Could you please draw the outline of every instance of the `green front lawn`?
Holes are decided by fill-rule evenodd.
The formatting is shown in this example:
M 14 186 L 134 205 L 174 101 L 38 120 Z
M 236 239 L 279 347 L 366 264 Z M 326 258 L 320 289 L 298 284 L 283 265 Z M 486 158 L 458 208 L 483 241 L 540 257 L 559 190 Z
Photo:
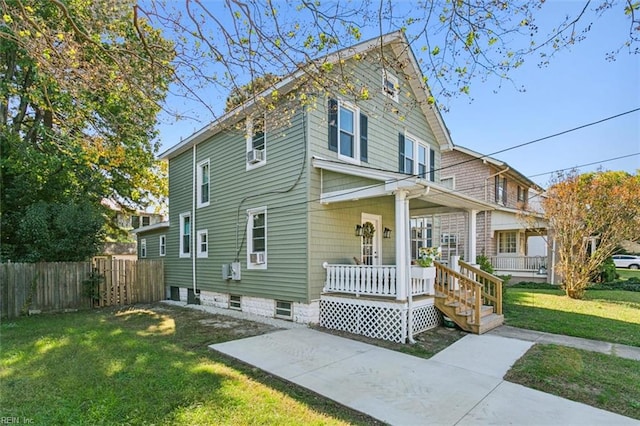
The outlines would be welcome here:
M 149 307 L 119 310 L 100 310 L 78 313 L 29 317 L 1 323 L 2 344 L 0 363 L 0 418 L 17 417 L 32 420 L 32 424 L 155 424 L 159 425 L 178 424 L 376 424 L 374 420 L 316 395 L 310 392 L 228 359 L 208 349 L 209 344 L 272 331 L 272 327 L 221 316 L 214 316 L 193 310 L 157 305 Z
M 505 377 L 506 380 L 532 388 L 640 420 L 640 362 L 603 354 L 555 345 L 546 345 L 536 344 L 525 355 L 517 361 Z
M 640 292 L 613 290 L 588 290 L 584 300 L 569 299 L 561 290 L 549 290 L 517 288 L 507 288 L 504 302 L 505 324 L 512 326 L 541 331 L 636 346 L 640 346 Z

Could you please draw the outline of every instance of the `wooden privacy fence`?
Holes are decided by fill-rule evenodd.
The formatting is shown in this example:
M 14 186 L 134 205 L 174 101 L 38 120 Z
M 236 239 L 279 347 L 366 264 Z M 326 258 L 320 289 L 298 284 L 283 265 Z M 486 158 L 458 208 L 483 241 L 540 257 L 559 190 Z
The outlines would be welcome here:
M 164 269 L 162 260 L 116 260 L 97 258 L 90 262 L 30 263 L 6 263 L 0 265 L 0 306 L 2 318 L 14 318 L 35 311 L 48 312 L 81 309 L 88 309 L 95 306 L 101 307 L 155 302 L 165 298 Z M 86 291 L 88 279 L 97 276 L 95 289 L 92 298 Z

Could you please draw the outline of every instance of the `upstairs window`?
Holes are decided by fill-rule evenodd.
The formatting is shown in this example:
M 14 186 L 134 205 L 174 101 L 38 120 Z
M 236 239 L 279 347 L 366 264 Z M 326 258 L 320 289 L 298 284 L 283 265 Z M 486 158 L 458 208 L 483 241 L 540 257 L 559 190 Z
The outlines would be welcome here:
M 249 170 L 266 164 L 266 143 L 265 120 L 263 116 L 258 118 L 248 119 L 246 123 L 246 168 Z
M 352 162 L 368 161 L 368 120 L 367 116 L 361 113 L 358 108 L 349 104 L 333 99 L 329 99 L 328 104 L 328 124 L 329 142 L 328 146 L 331 151 L 337 152 L 339 158 Z
M 191 226 L 190 213 L 188 212 L 180 215 L 180 257 L 190 257 L 191 233 Z
M 517 199 L 518 202 L 524 204 L 522 205 L 526 205 L 528 200 L 528 189 L 520 186 L 518 186 Z
M 404 134 L 400 133 L 398 138 L 399 142 L 399 170 L 401 173 L 412 174 L 431 181 L 435 181 L 435 151 L 430 148 L 428 144 L 409 134 Z
M 399 83 L 398 78 L 390 73 L 386 70 L 382 70 L 382 85 L 383 93 L 397 103 L 399 100 Z
M 197 189 L 197 202 L 198 207 L 205 207 L 209 205 L 210 187 L 209 183 L 210 181 L 210 172 L 209 161 L 208 159 L 201 162 L 197 164 L 197 180 L 198 184 Z
M 503 177 L 499 176 L 495 176 L 495 202 L 502 205 L 507 206 L 507 177 Z
M 247 225 L 247 261 L 248 269 L 266 269 L 267 263 L 267 211 L 265 206 L 257 209 L 252 209 L 247 211 L 248 218 Z

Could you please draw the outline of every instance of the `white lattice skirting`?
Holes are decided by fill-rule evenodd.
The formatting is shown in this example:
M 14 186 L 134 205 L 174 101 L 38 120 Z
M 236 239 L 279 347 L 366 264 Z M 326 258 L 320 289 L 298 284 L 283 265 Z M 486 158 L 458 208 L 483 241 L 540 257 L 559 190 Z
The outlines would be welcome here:
M 320 302 L 320 325 L 329 329 L 344 331 L 355 334 L 363 335 L 368 337 L 400 343 L 404 343 L 407 335 L 408 308 L 406 303 L 391 302 L 375 300 L 343 298 L 323 295 Z M 414 316 L 414 335 L 425 330 L 435 327 L 440 324 L 440 316 L 432 301 L 428 303 L 415 304 L 413 308 Z

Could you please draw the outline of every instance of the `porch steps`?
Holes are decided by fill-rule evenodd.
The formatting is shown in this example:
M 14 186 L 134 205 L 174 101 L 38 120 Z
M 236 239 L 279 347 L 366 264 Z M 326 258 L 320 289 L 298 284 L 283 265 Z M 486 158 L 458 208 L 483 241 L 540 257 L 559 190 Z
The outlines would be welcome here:
M 461 306 L 460 302 L 453 299 L 449 298 L 443 293 L 436 292 L 435 299 L 435 305 L 441 312 L 452 320 L 463 330 L 477 334 L 482 334 L 502 325 L 504 321 L 504 315 L 495 314 L 493 306 L 485 305 L 481 306 L 480 320 L 480 324 L 476 324 L 473 319 L 473 310 Z

